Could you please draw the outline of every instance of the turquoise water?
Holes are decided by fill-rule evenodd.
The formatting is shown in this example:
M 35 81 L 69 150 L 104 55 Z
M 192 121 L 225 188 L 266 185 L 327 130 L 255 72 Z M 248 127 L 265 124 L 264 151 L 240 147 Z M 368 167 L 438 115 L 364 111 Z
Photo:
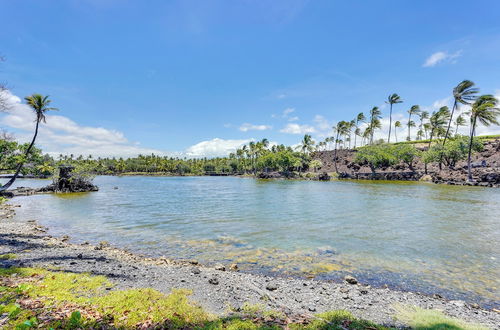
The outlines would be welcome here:
M 374 285 L 386 283 L 397 288 L 442 293 L 452 298 L 465 298 L 492 305 L 499 301 L 500 190 L 475 187 L 462 187 L 413 183 L 361 182 L 348 181 L 334 182 L 291 181 L 280 180 L 271 181 L 229 177 L 109 177 L 103 176 L 95 179 L 99 192 L 83 194 L 43 195 L 17 198 L 14 203 L 22 204 L 17 216 L 24 219 L 37 219 L 55 235 L 69 234 L 75 242 L 87 241 L 94 243 L 105 240 L 117 246 L 148 255 L 196 259 L 206 263 L 237 262 L 244 271 L 307 276 L 329 279 L 351 273 Z M 42 186 L 49 182 L 41 180 L 18 180 L 17 186 Z

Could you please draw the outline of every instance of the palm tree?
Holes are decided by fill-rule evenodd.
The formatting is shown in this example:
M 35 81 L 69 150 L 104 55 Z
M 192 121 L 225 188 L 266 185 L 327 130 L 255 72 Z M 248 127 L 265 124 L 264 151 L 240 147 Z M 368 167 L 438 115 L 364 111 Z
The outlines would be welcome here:
M 424 126 L 424 122 L 423 124 L 424 119 L 428 119 L 429 117 L 429 112 L 425 111 L 421 111 L 418 115 L 420 120 L 419 130 L 425 133 L 425 137 L 427 138 L 427 131 Z
M 454 113 L 460 103 L 466 105 L 470 104 L 476 99 L 476 95 L 479 91 L 479 89 L 474 87 L 475 84 L 469 80 L 464 80 L 456 86 L 453 90 L 454 103 L 446 132 L 445 137 L 444 135 L 443 145 L 445 145 L 453 118 Z
M 408 111 L 409 116 L 408 119 L 407 125 L 408 129 L 408 134 L 407 141 L 411 141 L 411 127 L 415 127 L 415 123 L 411 120 L 411 116 L 414 115 L 416 115 L 420 113 L 420 109 L 419 105 L 413 105 Z
M 397 141 L 397 131 L 396 129 L 401 127 L 402 126 L 400 121 L 396 121 L 394 124 L 394 132 L 396 143 Z
M 499 101 L 492 95 L 482 95 L 473 103 L 472 108 L 470 112 L 470 120 L 471 124 L 470 133 L 469 149 L 468 154 L 468 181 L 470 182 L 473 180 L 471 170 L 471 158 L 473 138 L 474 138 L 476 126 L 478 122 L 485 126 L 489 126 L 492 124 L 499 125 L 497 118 L 500 114 L 500 109 L 498 106 Z
M 311 152 L 315 143 L 316 142 L 312 139 L 311 135 L 305 134 L 301 142 L 301 151 L 305 154 Z
M 456 135 L 458 134 L 458 130 L 460 126 L 464 126 L 466 125 L 466 121 L 462 114 L 456 118 L 455 123 L 454 123 L 456 127 L 455 134 Z
M 388 138 L 387 143 L 390 143 L 391 130 L 392 126 L 392 114 L 393 104 L 402 103 L 403 101 L 398 94 L 394 93 L 390 95 L 389 94 L 387 102 L 386 103 L 390 105 L 390 121 Z
M 340 136 L 345 135 L 347 134 L 350 128 L 349 127 L 350 123 L 345 121 L 341 121 L 337 123 L 337 124 L 333 129 L 336 134 L 335 144 L 334 157 L 334 161 L 335 169 L 336 173 L 338 173 L 337 162 L 337 145 Z
M 435 136 L 439 136 L 443 134 L 444 130 L 444 128 L 450 116 L 450 112 L 448 107 L 446 106 L 442 106 L 437 112 L 433 112 L 430 118 L 430 135 L 429 148 L 430 148 L 432 141 Z
M 373 142 L 373 136 L 375 129 L 380 129 L 381 127 L 380 119 L 381 117 L 381 112 L 378 107 L 373 107 L 370 111 L 370 121 L 369 125 L 370 139 L 370 144 L 374 143 Z
M 0 191 L 4 191 L 10 187 L 14 182 L 17 178 L 23 166 L 25 161 L 27 160 L 32 148 L 33 148 L 38 133 L 40 121 L 44 123 L 46 122 L 45 112 L 52 110 L 57 110 L 56 108 L 50 107 L 51 99 L 50 101 L 49 96 L 44 96 L 40 94 L 35 94 L 25 97 L 25 100 L 28 106 L 30 106 L 35 113 L 36 117 L 35 122 L 36 123 L 34 135 L 30 144 L 26 150 L 24 156 L 24 160 L 19 163 L 17 167 L 16 171 L 12 178 L 4 185 L 0 187 Z
M 356 148 L 356 139 L 357 137 L 360 133 L 359 124 L 360 122 L 364 122 L 366 119 L 363 113 L 363 111 L 356 116 L 355 123 L 355 135 L 354 144 L 354 148 Z

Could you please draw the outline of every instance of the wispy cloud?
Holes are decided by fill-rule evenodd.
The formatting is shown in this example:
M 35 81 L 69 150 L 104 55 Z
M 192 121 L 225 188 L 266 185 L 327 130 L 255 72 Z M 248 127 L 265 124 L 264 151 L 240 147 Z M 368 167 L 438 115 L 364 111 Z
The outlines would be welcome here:
M 288 123 L 284 128 L 280 130 L 281 133 L 292 134 L 304 134 L 315 133 L 316 129 L 312 126 L 308 125 L 300 125 L 296 123 Z
M 243 123 L 239 128 L 240 131 L 245 132 L 254 130 L 261 131 L 268 130 L 272 129 L 272 126 L 268 125 L 256 125 L 248 123 Z
M 457 58 L 461 56 L 463 50 L 459 50 L 459 51 L 450 54 L 450 53 L 442 51 L 436 52 L 429 56 L 426 60 L 422 66 L 425 67 L 433 67 L 440 63 L 445 62 L 454 64 L 457 60 Z

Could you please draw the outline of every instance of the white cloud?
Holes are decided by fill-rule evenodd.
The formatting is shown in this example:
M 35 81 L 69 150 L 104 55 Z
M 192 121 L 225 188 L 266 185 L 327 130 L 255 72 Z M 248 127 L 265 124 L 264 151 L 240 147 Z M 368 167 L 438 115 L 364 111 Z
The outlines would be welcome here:
M 140 154 L 148 154 L 153 153 L 161 155 L 167 154 L 163 151 L 150 148 L 143 148 L 138 143 L 134 143 L 127 140 L 122 132 L 99 127 L 82 126 L 68 118 L 60 115 L 46 114 L 47 123 L 40 123 L 39 134 L 36 142 L 45 152 L 55 156 L 62 154 L 87 155 L 102 156 L 131 157 Z M 1 124 L 16 130 L 18 141 L 27 142 L 31 140 L 35 125 L 33 111 L 26 105 L 21 103 L 20 99 L 9 92 L 3 92 L 7 94 L 9 108 L 7 112 L 0 120 Z
M 243 123 L 239 128 L 239 130 L 245 132 L 253 130 L 257 130 L 260 131 L 272 129 L 272 126 L 266 125 L 256 125 L 248 123 Z
M 252 139 L 240 140 L 226 140 L 218 138 L 214 138 L 214 139 L 198 143 L 188 148 L 185 152 L 186 156 L 195 158 L 202 157 L 210 157 L 225 156 L 246 144 L 253 140 Z
M 287 116 L 295 111 L 295 109 L 293 108 L 286 108 L 283 112 L 283 117 L 287 117 Z
M 304 134 L 315 133 L 316 129 L 312 126 L 308 125 L 301 125 L 294 123 L 288 123 L 284 128 L 280 130 L 280 132 L 290 134 Z
M 291 122 L 294 121 L 298 121 L 299 119 L 299 117 L 297 116 L 293 116 L 295 117 L 291 117 L 287 120 Z
M 422 66 L 425 67 L 433 67 L 438 64 L 442 62 L 448 62 L 453 64 L 456 63 L 456 59 L 461 56 L 462 52 L 462 50 L 460 50 L 456 52 L 451 54 L 450 53 L 441 51 L 434 53 L 428 57 Z

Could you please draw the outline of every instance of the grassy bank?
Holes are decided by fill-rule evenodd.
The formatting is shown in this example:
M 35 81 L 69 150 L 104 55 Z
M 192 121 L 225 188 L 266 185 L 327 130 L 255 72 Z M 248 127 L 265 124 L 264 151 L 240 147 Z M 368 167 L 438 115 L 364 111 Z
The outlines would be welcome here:
M 268 311 L 257 305 L 244 305 L 240 311 L 228 311 L 229 316 L 222 318 L 210 314 L 189 300 L 190 291 L 181 289 L 172 290 L 169 296 L 149 288 L 122 290 L 114 290 L 112 283 L 105 276 L 96 276 L 36 268 L 0 268 L 1 293 L 0 304 L 0 327 L 8 329 L 27 329 L 34 328 L 73 329 L 116 328 L 120 329 L 139 328 L 195 329 L 348 329 L 389 329 L 374 323 L 356 318 L 349 312 L 340 310 L 314 315 L 307 315 L 291 317 L 278 312 Z M 400 306 L 398 317 L 416 329 L 484 329 L 482 327 L 446 317 L 440 312 Z

